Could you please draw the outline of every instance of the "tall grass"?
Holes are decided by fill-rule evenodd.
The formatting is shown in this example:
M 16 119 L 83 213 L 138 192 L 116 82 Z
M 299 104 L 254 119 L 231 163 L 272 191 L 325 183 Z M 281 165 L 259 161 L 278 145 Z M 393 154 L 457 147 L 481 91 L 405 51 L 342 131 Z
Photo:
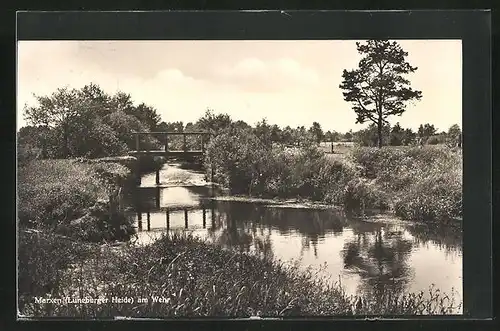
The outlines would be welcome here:
M 115 163 L 86 162 L 85 160 L 31 160 L 18 168 L 18 214 L 19 236 L 18 240 L 19 282 L 19 289 L 21 304 L 25 304 L 28 298 L 45 293 L 51 293 L 58 285 L 61 278 L 61 272 L 73 262 L 88 253 L 85 242 L 100 242 L 118 240 L 128 240 L 133 232 L 132 219 L 126 216 L 121 205 L 122 187 L 129 179 L 130 171 L 122 165 Z
M 137 247 L 129 246 L 119 250 L 108 248 L 96 251 L 93 255 L 65 272 L 57 289 L 52 292 L 52 297 L 91 298 L 109 298 L 107 303 L 76 304 L 72 303 L 44 304 L 26 303 L 23 313 L 32 316 L 66 316 L 86 318 L 98 318 L 119 316 L 142 317 L 183 317 L 206 316 L 228 317 L 269 316 L 306 316 L 366 314 L 379 314 L 450 313 L 455 307 L 455 303 L 433 299 L 437 304 L 430 302 L 430 298 L 417 294 L 407 294 L 382 300 L 371 297 L 350 297 L 343 292 L 339 283 L 332 283 L 317 276 L 322 270 L 300 269 L 297 264 L 292 265 L 269 259 L 262 259 L 254 255 L 235 252 L 188 235 L 174 233 L 163 237 L 151 245 Z M 134 303 L 114 303 L 110 300 L 113 296 L 123 298 L 134 298 Z M 161 297 L 164 302 L 154 302 L 153 297 Z M 138 302 L 137 298 L 146 298 L 148 302 Z
M 208 144 L 206 162 L 208 173 L 214 172 L 216 181 L 229 188 L 233 194 L 246 194 L 252 196 L 287 198 L 301 198 L 341 205 L 352 211 L 363 211 L 367 209 L 392 210 L 401 218 L 424 221 L 446 221 L 462 216 L 462 161 L 461 150 L 435 146 L 396 148 L 353 148 L 341 158 L 330 158 L 313 144 L 307 144 L 298 149 L 289 149 L 279 146 L 267 145 L 250 132 L 242 131 L 230 131 L 219 135 Z
M 398 216 L 407 219 L 423 221 L 435 221 L 446 222 L 462 216 L 462 155 L 460 149 L 451 149 L 443 147 L 426 146 L 425 148 L 392 149 L 388 148 L 377 149 L 365 148 L 354 149 L 350 156 L 352 160 L 363 167 L 363 176 L 373 179 L 376 185 L 388 195 L 393 209 Z
M 20 226 L 50 229 L 58 233 L 92 241 L 97 241 L 117 239 L 127 239 L 132 231 L 130 222 L 123 213 L 120 202 L 121 196 L 121 185 L 128 180 L 130 172 L 126 167 L 115 163 L 88 163 L 81 160 L 35 160 L 18 169 L 18 217 Z
M 92 206 L 97 200 L 107 198 L 107 193 L 102 182 L 99 181 L 98 177 L 91 173 L 91 166 L 70 160 L 38 160 L 29 163 L 18 169 L 18 215 L 21 225 L 28 225 L 44 224 L 55 226 L 60 223 L 68 222 L 84 215 L 86 210 Z
M 22 312 L 25 306 L 33 303 L 34 297 L 54 293 L 61 285 L 63 271 L 76 261 L 80 261 L 88 257 L 99 248 L 81 241 L 55 234 L 50 231 L 44 231 L 29 229 L 19 229 L 18 234 L 18 286 L 19 308 Z

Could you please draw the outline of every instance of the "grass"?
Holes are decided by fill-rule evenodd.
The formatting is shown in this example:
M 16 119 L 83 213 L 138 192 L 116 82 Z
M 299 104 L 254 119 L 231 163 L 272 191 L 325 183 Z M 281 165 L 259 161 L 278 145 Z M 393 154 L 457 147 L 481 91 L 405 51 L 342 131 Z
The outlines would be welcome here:
M 81 260 L 88 257 L 96 252 L 98 246 L 70 238 L 55 234 L 50 231 L 43 231 L 31 229 L 19 229 L 18 234 L 18 285 L 19 307 L 20 311 L 23 311 L 25 306 L 33 303 L 34 296 L 43 296 L 55 292 L 61 285 L 63 271 L 67 269 L 73 262 Z
M 418 147 L 401 149 L 381 148 L 383 149 L 362 148 L 353 150 L 350 156 L 352 160 L 363 167 L 362 176 L 371 179 L 376 187 L 386 194 L 386 198 L 395 214 L 405 219 L 429 222 L 437 221 L 442 222 L 448 222 L 454 219 L 462 217 L 462 154 L 460 149 L 451 149 L 439 146 L 427 146 L 423 148 Z
M 391 293 L 380 296 L 368 295 L 363 297 L 347 296 L 339 283 L 333 283 L 317 276 L 322 270 L 302 269 L 295 265 L 232 251 L 185 234 L 174 233 L 165 236 L 148 246 L 128 246 L 118 250 L 107 247 L 92 251 L 91 255 L 81 259 L 63 273 L 57 286 L 51 293 L 51 297 L 90 298 L 108 298 L 108 303 L 80 304 L 69 303 L 53 304 L 37 304 L 29 299 L 23 306 L 22 313 L 36 317 L 47 316 L 93 318 L 100 318 L 120 316 L 137 317 L 181 317 L 214 316 L 220 317 L 279 316 L 378 314 L 451 314 L 458 306 L 452 298 L 433 290 L 430 297 L 422 293 L 400 295 Z M 111 301 L 112 296 L 134 298 L 134 303 L 115 303 Z M 163 302 L 154 302 L 153 297 L 161 297 Z M 138 302 L 137 298 L 146 298 L 148 302 Z
M 127 181 L 129 171 L 125 166 L 114 163 L 89 163 L 84 160 L 35 160 L 19 167 L 19 219 L 21 227 L 19 235 L 19 307 L 22 314 L 35 317 L 54 316 L 97 318 L 118 316 L 155 317 L 226 316 L 277 316 L 373 314 L 450 314 L 458 308 L 452 297 L 432 289 L 430 293 L 393 293 L 389 291 L 357 297 L 346 296 L 340 285 L 318 277 L 319 271 L 310 269 L 305 271 L 294 265 L 231 251 L 186 235 L 166 236 L 150 245 L 137 247 L 129 244 L 120 249 L 90 242 L 103 242 L 119 238 L 126 239 L 130 229 L 128 221 L 120 215 L 119 186 Z M 264 146 L 250 136 L 223 140 L 225 145 L 211 145 L 208 157 L 218 179 L 233 187 L 243 187 L 253 196 L 303 197 L 356 209 L 369 207 L 392 208 L 403 217 L 433 219 L 459 214 L 461 203 L 461 165 L 460 151 L 433 149 L 356 149 L 336 160 L 328 159 L 323 152 L 311 145 L 292 152 Z M 35 296 L 59 298 L 103 298 L 120 297 L 147 298 L 148 302 L 93 304 L 38 304 L 33 301 Z M 153 296 L 163 297 L 165 302 L 152 303 Z M 26 227 L 38 227 L 36 231 Z
M 121 188 L 129 180 L 130 170 L 124 166 L 116 163 L 89 163 L 82 160 L 36 160 L 28 163 L 18 169 L 18 217 L 20 227 L 50 229 L 56 233 L 92 241 L 100 241 L 118 239 L 127 239 L 132 230 L 130 222 L 123 212 L 121 201 L 123 193 Z
M 64 160 L 31 160 L 18 168 L 18 215 L 19 235 L 18 239 L 19 283 L 20 302 L 27 300 L 25 298 L 52 292 L 58 285 L 61 278 L 60 273 L 74 261 L 89 253 L 86 248 L 89 242 L 101 242 L 117 240 L 127 240 L 133 232 L 131 221 L 123 212 L 121 204 L 122 194 L 122 186 L 129 181 L 130 171 L 124 166 L 116 163 L 90 162 L 80 159 Z
M 285 148 L 274 146 L 268 146 L 248 132 L 233 132 L 219 135 L 209 143 L 205 162 L 208 176 L 213 170 L 215 181 L 230 189 L 232 194 L 246 194 L 250 196 L 269 198 L 300 198 L 334 204 L 355 212 L 363 212 L 368 209 L 385 211 L 392 210 L 396 215 L 405 219 L 428 222 L 447 222 L 462 217 L 462 157 L 460 149 L 451 149 L 440 145 L 423 147 L 389 146 L 381 148 L 369 147 L 350 147 L 340 144 L 334 145 L 335 153 L 325 152 L 331 146 L 311 144 L 298 148 Z

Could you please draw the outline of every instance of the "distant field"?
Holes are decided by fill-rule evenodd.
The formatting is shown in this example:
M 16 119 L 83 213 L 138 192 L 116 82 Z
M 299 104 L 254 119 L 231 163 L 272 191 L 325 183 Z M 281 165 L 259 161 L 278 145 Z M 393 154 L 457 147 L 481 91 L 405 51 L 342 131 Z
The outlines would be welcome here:
M 319 148 L 332 157 L 336 157 L 333 155 L 340 155 L 348 153 L 354 147 L 359 146 L 355 143 L 351 142 L 333 142 L 333 152 L 332 149 L 331 142 L 321 142 Z M 385 148 L 398 149 L 405 149 L 412 148 L 412 146 L 384 146 Z M 426 148 L 446 148 L 446 145 L 442 144 L 435 145 L 425 145 Z
M 333 153 L 332 150 L 332 144 L 329 142 L 321 142 L 319 148 L 322 150 L 326 153 L 335 154 L 344 154 L 348 152 L 351 149 L 357 145 L 355 143 L 347 142 L 334 142 L 333 145 Z
M 323 142 L 317 147 L 324 152 L 329 159 L 338 160 L 342 160 L 354 147 L 359 146 L 355 143 L 351 142 L 333 142 L 333 152 L 331 142 Z M 399 149 L 403 150 L 412 148 L 415 146 L 384 146 L 384 148 L 395 149 Z M 443 144 L 439 144 L 435 145 L 425 145 L 424 148 L 438 148 L 436 149 L 444 148 L 448 148 Z M 286 150 L 293 154 L 298 152 L 300 149 L 297 147 L 287 147 Z M 375 146 L 371 148 L 376 148 Z

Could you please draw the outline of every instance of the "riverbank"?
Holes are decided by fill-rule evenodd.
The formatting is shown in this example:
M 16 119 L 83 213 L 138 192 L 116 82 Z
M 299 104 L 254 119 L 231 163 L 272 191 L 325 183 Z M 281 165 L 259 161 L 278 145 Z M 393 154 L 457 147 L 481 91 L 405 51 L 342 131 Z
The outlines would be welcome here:
M 83 318 L 100 318 L 122 316 L 148 317 L 233 316 L 242 317 L 256 315 L 269 316 L 351 314 L 419 314 L 450 313 L 455 304 L 436 293 L 442 301 L 427 298 L 419 294 L 391 293 L 353 297 L 346 296 L 339 284 L 327 284 L 312 270 L 304 272 L 296 266 L 289 266 L 273 260 L 234 251 L 184 235 L 165 237 L 147 246 L 138 246 L 128 243 L 117 249 L 108 243 L 97 243 L 84 236 L 69 236 L 56 232 L 56 228 L 42 227 L 38 231 L 22 229 L 19 234 L 19 305 L 22 315 L 35 317 L 50 316 L 69 316 Z M 36 193 L 44 192 L 44 200 L 38 201 L 38 207 L 46 213 L 49 209 L 41 203 L 51 201 L 65 194 L 85 195 L 78 191 L 99 193 L 89 197 L 102 198 L 108 193 L 106 183 L 127 183 L 128 171 L 124 166 L 111 162 L 88 162 L 84 160 L 55 160 L 24 169 L 23 180 L 32 177 L 31 188 L 20 197 L 20 210 Z M 86 300 L 99 298 L 110 299 L 107 303 L 74 303 L 79 300 Z M 134 303 L 113 302 L 114 298 L 134 298 Z M 51 299 L 71 298 L 65 304 Z M 113 172 L 113 176 L 97 175 L 100 171 L 104 173 Z M 137 302 L 138 298 L 147 298 L 149 302 Z M 161 298 L 161 302 L 152 302 L 154 297 Z M 47 189 L 54 186 L 62 188 L 55 190 Z M 74 187 L 76 191 L 69 190 L 69 186 Z M 74 195 L 67 195 L 70 201 Z M 63 215 L 58 212 L 50 215 Z
M 133 220 L 126 216 L 124 196 L 126 191 L 138 183 L 131 170 L 135 164 L 134 158 L 125 158 L 88 159 L 33 160 L 18 167 L 18 250 L 19 266 L 18 271 L 20 307 L 31 301 L 34 296 L 50 293 L 58 290 L 61 279 L 60 272 L 73 263 L 90 255 L 94 246 L 90 244 L 129 240 L 134 231 Z
M 462 155 L 460 149 L 427 146 L 423 148 L 414 147 L 390 148 L 352 148 L 341 157 L 331 158 L 313 144 L 292 150 L 277 146 L 268 146 L 250 133 L 223 133 L 215 138 L 208 144 L 206 161 L 207 177 L 214 173 L 214 181 L 229 189 L 232 195 L 245 195 L 251 198 L 279 199 L 283 200 L 296 199 L 312 203 L 327 204 L 338 206 L 348 211 L 362 214 L 368 210 L 378 210 L 395 214 L 402 219 L 430 223 L 454 223 L 462 217 Z
M 42 304 L 33 302 L 26 305 L 24 313 L 31 316 L 71 316 L 85 318 L 99 318 L 123 316 L 132 317 L 189 317 L 206 316 L 229 317 L 270 316 L 270 317 L 367 314 L 434 314 L 447 313 L 457 305 L 436 292 L 436 300 L 430 301 L 419 294 L 407 294 L 387 293 L 383 296 L 366 296 L 361 298 L 346 296 L 339 283 L 329 284 L 317 276 L 318 271 L 311 269 L 304 271 L 297 266 L 232 251 L 185 234 L 173 234 L 163 237 L 150 245 L 138 247 L 126 246 L 118 250 L 108 246 L 94 251 L 84 264 L 76 264 L 64 272 L 58 292 L 50 298 L 68 298 L 66 302 L 52 303 L 48 301 Z M 74 304 L 79 300 L 94 300 L 94 303 Z

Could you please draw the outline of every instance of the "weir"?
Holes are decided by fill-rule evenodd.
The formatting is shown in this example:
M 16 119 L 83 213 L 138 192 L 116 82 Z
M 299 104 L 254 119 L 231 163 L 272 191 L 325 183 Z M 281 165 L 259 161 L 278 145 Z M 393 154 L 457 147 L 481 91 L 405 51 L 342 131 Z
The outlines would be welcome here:
M 146 214 L 146 227 L 147 231 L 151 231 L 151 211 L 141 212 L 137 212 L 138 224 L 138 230 L 143 232 L 143 214 Z M 206 218 L 207 210 L 211 211 L 212 219 L 212 227 L 216 226 L 215 225 L 215 207 L 202 207 L 202 226 L 204 230 L 207 226 L 206 222 Z M 171 226 L 170 221 L 170 216 L 171 212 L 175 211 L 180 209 L 174 209 L 172 210 L 168 208 L 164 211 L 165 213 L 165 226 L 166 230 L 169 230 Z M 187 229 L 189 228 L 189 211 L 192 210 L 196 211 L 198 209 L 188 208 L 183 208 L 184 218 L 184 228 Z

